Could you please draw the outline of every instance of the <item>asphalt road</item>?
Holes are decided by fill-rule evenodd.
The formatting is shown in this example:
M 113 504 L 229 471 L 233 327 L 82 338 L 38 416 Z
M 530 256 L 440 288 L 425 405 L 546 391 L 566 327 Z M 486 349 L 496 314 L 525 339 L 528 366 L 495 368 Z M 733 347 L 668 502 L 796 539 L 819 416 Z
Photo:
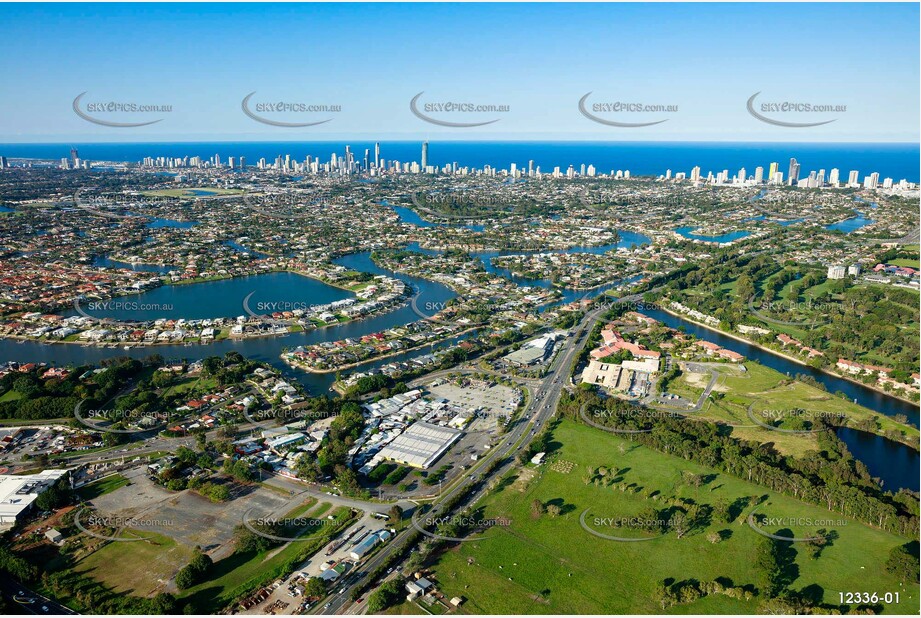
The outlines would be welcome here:
M 608 308 L 601 307 L 586 314 L 581 321 L 573 330 L 577 333 L 576 337 L 569 339 L 557 355 L 548 374 L 534 391 L 534 396 L 529 406 L 503 437 L 502 443 L 492 449 L 489 454 L 481 458 L 479 465 L 460 478 L 456 483 L 445 490 L 432 502 L 433 508 L 427 513 L 433 517 L 444 517 L 448 512 L 440 512 L 440 506 L 460 493 L 466 492 L 474 485 L 483 481 L 477 471 L 496 460 L 507 460 L 504 465 L 498 466 L 491 474 L 494 478 L 514 464 L 516 454 L 527 446 L 544 424 L 554 414 L 562 391 L 568 381 L 568 373 L 574 359 L 585 343 L 595 322 Z M 394 556 L 405 550 L 409 534 L 404 531 L 372 557 L 341 583 L 335 584 L 340 590 L 324 605 L 317 604 L 309 613 L 315 614 L 336 614 L 349 609 L 351 592 L 365 577 Z M 461 502 L 453 510 L 461 509 L 466 502 Z M 479 497 L 480 491 L 472 496 L 473 501 Z
M 11 613 L 19 615 L 78 615 L 76 612 L 35 592 L 12 579 L 3 576 L 0 580 L 0 594 L 7 602 Z

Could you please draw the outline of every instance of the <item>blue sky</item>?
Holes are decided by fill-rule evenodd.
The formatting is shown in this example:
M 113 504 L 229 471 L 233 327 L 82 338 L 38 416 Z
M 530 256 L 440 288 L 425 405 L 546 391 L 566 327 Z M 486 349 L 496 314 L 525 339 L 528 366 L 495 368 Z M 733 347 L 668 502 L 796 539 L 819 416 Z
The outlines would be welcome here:
M 198 4 L 172 5 L 106 4 L 0 5 L 0 35 L 5 55 L 0 86 L 0 142 L 55 141 L 150 141 L 211 139 L 314 140 L 368 137 L 378 139 L 545 139 L 736 141 L 919 141 L 919 6 L 915 4 L 832 4 L 763 3 L 757 4 L 360 4 Z M 172 106 L 170 113 L 93 114 L 97 117 L 125 122 L 162 118 L 158 124 L 135 128 L 100 127 L 77 116 L 72 109 L 73 98 L 85 91 L 82 103 L 114 101 Z M 430 112 L 427 116 L 449 121 L 500 120 L 488 126 L 455 129 L 427 123 L 410 113 L 409 100 L 424 90 L 420 105 L 445 101 L 508 106 L 509 112 L 476 114 Z M 338 113 L 265 113 L 260 116 L 290 122 L 333 120 L 318 126 L 292 129 L 261 124 L 243 114 L 240 101 L 255 90 L 251 105 L 275 101 L 342 106 Z M 835 120 L 820 127 L 792 128 L 759 121 L 746 111 L 746 100 L 759 91 L 757 103 L 790 102 L 845 106 L 847 111 L 813 113 L 765 112 L 763 116 L 793 122 Z M 588 103 L 625 102 L 678 107 L 676 112 L 632 113 L 598 111 L 595 116 L 621 122 L 668 121 L 654 126 L 624 129 L 590 121 L 578 111 L 579 98 L 592 91 Z

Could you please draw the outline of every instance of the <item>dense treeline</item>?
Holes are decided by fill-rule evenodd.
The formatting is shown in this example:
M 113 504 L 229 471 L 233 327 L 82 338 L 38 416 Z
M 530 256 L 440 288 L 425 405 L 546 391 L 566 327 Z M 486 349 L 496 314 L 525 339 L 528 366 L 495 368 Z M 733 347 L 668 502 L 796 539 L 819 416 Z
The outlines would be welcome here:
M 112 358 L 102 362 L 102 371 L 81 379 L 91 367 L 83 366 L 72 369 L 66 378 L 41 378 L 48 367 L 39 367 L 27 372 L 11 372 L 0 379 L 0 394 L 13 393 L 6 401 L 0 402 L 0 418 L 30 420 L 73 417 L 76 405 L 82 400 L 86 400 L 84 407 L 88 409 L 100 409 L 121 389 L 147 366 L 159 360 L 151 358 L 143 362 L 128 358 Z
M 820 450 L 809 452 L 802 458 L 781 455 L 769 445 L 733 438 L 731 427 L 692 421 L 681 417 L 637 413 L 631 414 L 594 415 L 591 420 L 596 424 L 615 427 L 626 417 L 638 418 L 650 432 L 635 434 L 631 438 L 655 450 L 684 458 L 758 484 L 808 503 L 819 505 L 887 531 L 906 536 L 917 536 L 919 528 L 919 503 L 906 489 L 897 493 L 883 492 L 871 477 L 864 464 L 854 458 L 845 446 L 830 429 L 817 434 Z M 613 399 L 602 400 L 596 393 L 580 389 L 572 393 L 563 392 L 559 406 L 560 414 L 580 421 L 582 410 L 617 410 L 627 403 Z

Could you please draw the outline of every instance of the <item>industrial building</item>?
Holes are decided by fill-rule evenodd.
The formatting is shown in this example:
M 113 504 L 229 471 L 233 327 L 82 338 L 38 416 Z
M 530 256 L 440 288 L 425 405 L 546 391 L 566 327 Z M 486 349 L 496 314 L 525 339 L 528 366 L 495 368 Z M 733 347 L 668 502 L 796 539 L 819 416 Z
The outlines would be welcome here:
M 61 478 L 67 474 L 68 470 L 46 470 L 36 474 L 26 475 L 0 475 L 0 529 L 6 529 L 15 526 L 19 519 L 28 512 L 39 495 L 52 486 Z
M 370 535 L 364 540 L 353 548 L 349 556 L 356 561 L 360 560 L 370 552 L 378 543 L 385 542 L 390 539 L 391 533 L 386 530 L 381 530 L 376 533 Z
M 380 453 L 381 458 L 390 460 L 417 468 L 426 469 L 439 459 L 463 433 L 453 428 L 435 425 L 420 421 L 413 424 L 383 449 Z
M 544 363 L 550 356 L 553 350 L 554 344 L 557 339 L 557 334 L 550 333 L 538 338 L 527 342 L 519 349 L 505 356 L 505 360 L 509 365 L 521 367 L 527 367 L 535 364 Z

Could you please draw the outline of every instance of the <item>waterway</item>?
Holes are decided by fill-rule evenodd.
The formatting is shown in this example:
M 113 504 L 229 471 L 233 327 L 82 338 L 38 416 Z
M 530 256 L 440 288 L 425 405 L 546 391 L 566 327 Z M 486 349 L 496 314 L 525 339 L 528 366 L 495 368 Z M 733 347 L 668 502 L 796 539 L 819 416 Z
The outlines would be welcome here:
M 370 318 L 288 335 L 236 340 L 229 339 L 211 344 L 174 345 L 122 348 L 104 348 L 74 344 L 53 344 L 5 339 L 0 341 L 0 361 L 35 362 L 52 362 L 58 366 L 97 363 L 106 358 L 125 356 L 139 359 L 158 353 L 168 360 L 194 360 L 235 351 L 246 357 L 268 363 L 280 370 L 290 379 L 298 381 L 313 394 L 327 393 L 335 378 L 335 374 L 312 374 L 292 369 L 278 358 L 285 349 L 346 338 L 358 338 L 421 319 L 407 302 L 391 311 Z M 183 296 L 181 301 L 202 317 L 218 317 L 218 307 L 227 304 L 224 312 L 231 316 L 242 314 L 242 300 L 255 286 L 266 294 L 285 294 L 284 300 L 291 300 L 279 278 L 261 279 L 264 275 L 182 286 L 166 286 L 141 295 L 118 299 L 147 303 L 152 302 L 150 295 L 171 288 Z M 339 257 L 334 262 L 350 269 L 396 277 L 406 283 L 423 298 L 435 303 L 445 303 L 455 296 L 452 290 L 443 285 L 423 279 L 390 272 L 374 264 L 368 252 Z M 315 285 L 323 300 L 336 296 L 347 297 L 348 292 L 290 273 L 272 273 L 289 275 L 305 281 L 298 281 L 298 285 Z M 449 342 L 362 365 L 362 370 L 420 355 L 450 343 Z M 216 284 L 231 284 L 237 280 L 243 284 L 222 288 L 232 292 L 225 299 L 214 292 Z M 319 295 L 305 299 L 312 304 L 321 304 Z M 276 291 L 265 282 L 276 281 Z M 182 316 L 194 320 L 193 315 Z M 256 294 L 250 302 L 255 304 Z
M 481 232 L 485 229 L 485 225 L 469 224 L 462 224 L 454 225 L 442 223 L 436 223 L 425 220 L 416 212 L 410 208 L 388 204 L 385 199 L 381 204 L 388 205 L 399 215 L 401 222 L 415 225 L 421 228 L 444 227 L 463 227 L 472 231 Z
M 194 284 L 166 285 L 132 296 L 121 297 L 109 303 L 81 304 L 81 310 L 98 319 L 113 319 L 121 321 L 145 321 L 163 318 L 192 320 L 214 318 L 233 318 L 247 315 L 244 300 L 251 313 L 262 315 L 279 311 L 308 308 L 354 297 L 351 293 L 305 276 L 289 272 L 275 272 Z M 64 315 L 75 315 L 77 310 L 70 310 Z
M 841 231 L 847 234 L 849 234 L 865 226 L 873 223 L 874 221 L 864 216 L 861 212 L 855 211 L 856 215 L 857 216 L 826 226 L 826 229 L 832 231 Z
M 752 232 L 745 230 L 738 230 L 720 235 L 716 236 L 709 236 L 694 234 L 695 227 L 690 226 L 680 227 L 675 229 L 676 232 L 685 238 L 709 242 L 722 243 L 726 243 L 741 239 L 749 236 Z
M 290 379 L 297 380 L 313 394 L 326 393 L 335 379 L 335 374 L 311 374 L 291 369 L 278 357 L 284 349 L 350 337 L 355 338 L 418 320 L 418 316 L 407 303 L 390 312 L 367 319 L 301 333 L 246 340 L 227 340 L 208 345 L 171 345 L 125 349 L 92 347 L 73 344 L 46 344 L 29 341 L 0 340 L 0 361 L 53 362 L 57 365 L 97 363 L 103 359 L 118 356 L 141 358 L 158 353 L 168 360 L 193 360 L 234 350 L 247 357 L 268 363 L 279 369 Z M 660 310 L 650 309 L 644 312 L 674 328 L 683 326 L 686 331 L 730 349 L 787 375 L 800 373 L 812 376 L 831 392 L 841 391 L 848 398 L 879 413 L 890 416 L 903 413 L 914 425 L 920 421 L 917 406 L 860 385 L 793 362 L 755 346 L 731 338 Z M 875 436 L 848 429 L 839 431 L 839 435 L 857 458 L 865 463 L 873 475 L 882 479 L 886 488 L 892 490 L 902 487 L 919 490 L 919 453 L 910 447 Z M 255 288 L 271 295 L 273 287 L 288 285 L 275 277 L 274 284 L 260 287 L 264 275 L 217 282 L 159 288 L 143 296 L 147 302 L 152 294 L 173 288 L 170 293 L 189 294 L 189 298 L 172 297 L 174 303 L 188 303 L 193 312 L 182 317 L 215 317 L 222 312 L 230 316 L 240 315 L 243 297 Z M 337 258 L 335 262 L 353 270 L 398 277 L 420 294 L 421 301 L 443 303 L 455 296 L 446 286 L 419 278 L 391 272 L 374 264 L 368 251 Z M 361 365 L 362 370 L 413 357 L 453 343 L 452 341 Z M 644 236 L 623 231 L 618 245 L 583 249 L 602 253 L 618 246 L 629 246 L 649 241 Z M 489 259 L 500 252 L 481 252 L 486 270 L 502 276 L 510 274 L 493 266 Z M 546 279 L 511 278 L 520 284 L 548 287 L 552 284 Z M 586 296 L 586 291 L 563 290 L 565 302 Z M 333 288 L 314 282 L 301 284 L 306 285 L 318 284 L 317 293 L 334 297 Z M 591 291 L 594 296 L 616 283 Z M 224 284 L 224 292 L 215 293 L 215 285 Z M 216 311 L 223 303 L 231 303 L 222 311 Z M 312 296 L 310 302 L 317 304 L 317 296 Z
M 734 351 L 786 375 L 806 374 L 821 382 L 830 393 L 841 392 L 849 399 L 886 416 L 905 415 L 916 427 L 919 422 L 919 406 L 896 398 L 859 384 L 843 379 L 794 362 L 756 346 L 732 338 L 661 310 L 646 308 L 644 313 L 673 328 L 683 327 L 686 332 Z M 921 487 L 918 471 L 921 460 L 919 452 L 906 445 L 877 436 L 851 429 L 839 429 L 837 433 L 857 459 L 864 462 L 872 475 L 883 480 L 885 489 L 895 490 L 903 487 L 918 491 Z

